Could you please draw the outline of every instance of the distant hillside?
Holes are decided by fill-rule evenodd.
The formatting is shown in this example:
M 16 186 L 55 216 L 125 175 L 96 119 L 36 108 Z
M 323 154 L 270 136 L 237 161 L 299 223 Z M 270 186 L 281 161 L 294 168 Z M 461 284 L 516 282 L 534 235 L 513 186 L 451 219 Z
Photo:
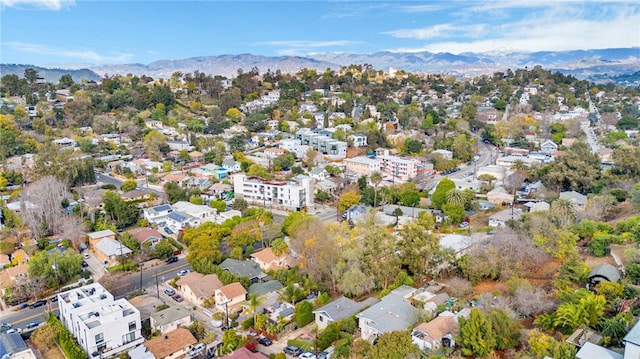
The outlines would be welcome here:
M 169 78 L 173 72 L 192 73 L 197 71 L 212 75 L 220 75 L 230 78 L 235 76 L 239 68 L 248 73 L 255 65 L 263 73 L 269 69 L 273 71 L 279 70 L 285 73 L 296 72 L 304 68 L 315 69 L 323 72 L 327 68 L 338 68 L 340 65 L 305 57 L 288 56 L 272 57 L 248 54 L 238 55 L 204 56 L 178 60 L 163 60 L 154 62 L 147 65 L 138 64 L 122 65 L 108 65 L 91 67 L 96 72 L 102 74 L 125 74 L 130 73 L 138 75 L 144 74 L 156 78 Z
M 70 74 L 75 82 L 79 84 L 82 80 L 99 81 L 103 77 L 88 69 L 79 69 L 75 70 L 54 68 L 45 68 L 31 65 L 11 64 L 0 64 L 0 77 L 9 74 L 15 74 L 23 78 L 25 69 L 32 68 L 38 71 L 40 77 L 44 79 L 46 82 L 57 83 L 63 75 Z
M 465 53 L 459 54 L 422 52 L 414 53 L 379 52 L 371 54 L 333 53 L 315 54 L 309 57 L 291 56 L 272 57 L 248 54 L 211 56 L 205 56 L 176 60 L 162 60 L 147 64 L 126 64 L 90 66 L 90 70 L 68 70 L 36 68 L 48 81 L 57 82 L 62 74 L 71 73 L 75 81 L 84 78 L 98 80 L 101 76 L 119 74 L 147 75 L 155 78 L 168 78 L 177 70 L 184 74 L 198 71 L 212 75 L 220 75 L 230 78 L 235 77 L 239 68 L 249 72 L 255 66 L 262 74 L 268 70 L 292 73 L 304 68 L 323 71 L 329 68 L 335 69 L 353 64 L 369 64 L 378 69 L 386 70 L 391 67 L 412 72 L 439 73 L 474 76 L 512 69 L 540 66 L 584 79 L 594 79 L 616 81 L 618 75 L 631 74 L 640 70 L 640 47 L 626 48 L 566 51 L 521 52 L 517 51 L 497 51 L 482 53 Z M 2 74 L 9 73 L 23 74 L 26 65 L 2 65 Z

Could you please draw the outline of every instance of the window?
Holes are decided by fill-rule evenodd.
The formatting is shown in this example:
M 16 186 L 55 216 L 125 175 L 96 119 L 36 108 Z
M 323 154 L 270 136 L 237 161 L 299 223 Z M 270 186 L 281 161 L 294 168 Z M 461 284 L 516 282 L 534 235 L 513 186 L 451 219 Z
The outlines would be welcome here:
M 134 321 L 135 322 L 131 322 L 128 324 L 129 330 L 129 331 L 133 331 L 136 330 L 136 322 Z
M 131 342 L 135 340 L 135 332 L 131 332 L 131 333 L 126 334 L 123 339 L 124 343 L 122 344 L 126 344 Z
M 100 334 L 95 335 L 95 343 L 98 344 L 103 343 L 104 341 L 104 334 L 102 333 L 98 333 Z

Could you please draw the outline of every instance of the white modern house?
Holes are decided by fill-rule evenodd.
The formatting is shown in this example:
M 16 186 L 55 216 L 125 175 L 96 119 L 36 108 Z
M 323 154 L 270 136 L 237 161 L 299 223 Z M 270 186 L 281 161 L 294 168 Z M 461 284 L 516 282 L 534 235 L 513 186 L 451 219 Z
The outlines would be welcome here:
M 139 311 L 125 299 L 115 300 L 112 294 L 98 283 L 95 283 L 58 294 L 58 303 L 61 321 L 76 339 L 89 358 L 95 358 L 110 357 L 129 350 L 144 341 L 141 332 L 142 327 Z
M 233 175 L 234 189 L 236 198 L 243 198 L 249 203 L 287 210 L 302 210 L 313 206 L 314 182 L 309 176 L 297 176 L 295 181 L 272 180 L 268 180 L 253 176 L 249 176 L 242 174 Z

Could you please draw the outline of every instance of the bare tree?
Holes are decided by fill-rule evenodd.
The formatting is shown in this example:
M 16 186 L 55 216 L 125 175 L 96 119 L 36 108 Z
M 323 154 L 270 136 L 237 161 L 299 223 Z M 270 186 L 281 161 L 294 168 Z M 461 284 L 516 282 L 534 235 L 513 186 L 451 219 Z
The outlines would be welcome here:
M 473 288 L 472 284 L 468 280 L 458 277 L 453 277 L 448 280 L 445 283 L 447 287 L 447 292 L 451 295 L 458 298 L 467 296 L 473 292 Z
M 80 249 L 81 238 L 84 233 L 86 229 L 83 223 L 78 217 L 74 216 L 67 216 L 62 223 L 60 230 L 62 236 L 67 239 L 71 240 L 75 249 Z
M 534 316 L 551 310 L 555 308 L 555 304 L 545 291 L 541 288 L 529 286 L 522 286 L 516 290 L 512 301 L 514 310 L 521 315 L 528 317 Z
M 20 196 L 21 202 L 21 215 L 24 222 L 36 238 L 40 238 L 60 232 L 65 218 L 65 213 L 61 204 L 63 199 L 69 196 L 65 183 L 52 176 L 46 176 L 35 182 L 26 188 Z

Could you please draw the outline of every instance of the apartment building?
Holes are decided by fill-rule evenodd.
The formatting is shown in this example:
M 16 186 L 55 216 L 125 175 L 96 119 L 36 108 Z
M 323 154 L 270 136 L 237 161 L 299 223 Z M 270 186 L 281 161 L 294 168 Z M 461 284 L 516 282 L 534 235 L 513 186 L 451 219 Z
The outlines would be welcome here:
M 346 165 L 346 171 L 354 173 L 360 175 L 364 175 L 368 176 L 377 171 L 379 172 L 381 169 L 380 165 L 380 161 L 367 157 L 355 157 L 353 158 L 346 159 L 342 162 Z
M 380 169 L 383 174 L 383 176 L 391 178 L 394 182 L 396 181 L 405 182 L 416 177 L 418 170 L 419 161 L 412 159 L 407 159 L 395 156 L 387 155 L 379 156 L 377 158 L 380 163 Z
M 140 312 L 124 298 L 115 300 L 114 296 L 98 283 L 95 283 L 58 294 L 58 300 L 60 319 L 89 357 L 110 357 L 129 350 L 144 341 L 141 332 L 141 325 Z
M 297 176 L 295 181 L 273 180 L 267 180 L 253 176 L 247 176 L 243 174 L 238 174 L 233 176 L 234 186 L 234 190 L 236 198 L 242 198 L 250 203 L 272 207 L 277 209 L 294 210 L 298 211 L 313 206 L 313 201 L 314 187 L 313 180 L 307 176 Z
M 302 128 L 296 132 L 296 139 L 300 140 L 302 145 L 306 145 L 310 146 L 314 149 L 332 159 L 343 159 L 346 157 L 348 144 L 347 142 L 336 140 L 324 134 L 319 133 L 307 128 Z

